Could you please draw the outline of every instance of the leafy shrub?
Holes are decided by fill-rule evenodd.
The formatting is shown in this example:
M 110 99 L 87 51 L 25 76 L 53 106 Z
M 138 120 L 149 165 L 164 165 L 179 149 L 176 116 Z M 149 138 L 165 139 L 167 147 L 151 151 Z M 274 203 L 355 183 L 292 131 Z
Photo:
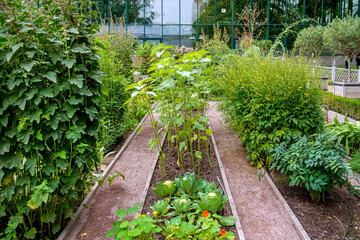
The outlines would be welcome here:
M 122 20 L 114 18 L 110 18 L 110 30 L 109 27 L 109 23 L 106 22 L 106 19 L 101 19 L 101 32 L 97 33 L 97 37 L 100 41 L 109 43 L 107 46 L 107 51 L 111 52 L 112 56 L 119 65 L 122 65 L 116 71 L 121 75 L 125 75 L 126 77 L 130 77 L 132 73 L 132 66 L 133 62 L 132 57 L 134 53 L 135 49 L 137 45 L 137 40 L 133 36 L 126 28 Z M 102 57 L 107 57 L 103 53 Z
M 297 36 L 295 43 L 295 49 L 299 49 L 301 51 L 309 53 L 313 53 L 315 54 L 322 51 L 323 49 L 323 35 L 324 27 L 320 26 L 312 26 L 312 25 L 300 31 Z
M 102 44 L 105 48 L 98 48 L 98 53 L 100 57 L 99 65 L 103 73 L 102 82 L 102 96 L 104 100 L 104 108 L 103 117 L 104 121 L 101 127 L 103 137 L 100 144 L 106 149 L 117 143 L 126 131 L 134 127 L 139 121 L 130 112 L 128 105 L 123 105 L 130 97 L 129 92 L 125 92 L 126 87 L 130 84 L 130 80 L 123 74 L 124 68 L 123 62 L 118 60 L 118 55 L 121 50 L 116 48 L 113 44 L 113 39 L 99 38 L 95 39 Z
M 329 109 L 354 119 L 360 120 L 360 99 L 353 99 L 335 95 L 327 92 L 323 95 L 322 101 L 324 105 L 328 106 Z
M 151 61 L 155 56 L 153 55 L 152 54 L 153 49 L 157 47 L 156 46 L 155 44 L 150 44 L 146 42 L 144 42 L 144 43 L 138 46 L 135 52 L 134 58 L 133 67 L 134 70 L 139 72 L 142 75 L 147 75 L 148 71 L 152 64 Z
M 289 177 L 290 181 L 289 186 L 304 186 L 309 192 L 312 199 L 317 200 L 325 199 L 325 191 L 333 191 L 336 185 L 342 186 L 348 182 L 348 175 L 352 173 L 349 164 L 344 162 L 343 159 L 344 149 L 334 144 L 328 132 L 323 134 L 315 134 L 308 137 L 307 136 L 299 137 L 294 144 L 288 144 L 288 142 L 283 142 L 273 149 L 273 156 L 275 160 L 272 167 L 276 168 Z
M 347 121 L 347 118 L 345 118 L 345 122 L 341 123 L 337 120 L 337 116 L 336 118 L 335 116 L 334 123 L 328 124 L 327 127 L 331 132 L 332 133 L 331 138 L 333 140 L 338 144 L 343 146 L 345 149 L 348 156 L 350 152 L 355 152 L 355 151 L 360 149 L 360 122 L 359 122 L 355 124 Z
M 265 53 L 269 52 L 273 43 L 271 40 L 267 40 L 263 39 L 259 41 L 257 41 L 253 44 L 255 44 L 255 46 L 259 47 L 261 51 Z
M 90 185 L 91 170 L 99 160 L 97 150 L 98 129 L 101 116 L 99 114 L 101 84 L 98 66 L 98 56 L 94 48 L 93 35 L 99 27 L 91 22 L 94 12 L 90 11 L 90 1 L 70 1 L 64 0 L 42 1 L 43 7 L 38 8 L 35 1 L 5 0 L 0 5 L 0 36 L 1 40 L 0 61 L 1 70 L 0 79 L 0 226 L 0 236 L 10 239 L 53 239 L 69 219 L 84 196 Z
M 272 160 L 269 154 L 269 150 L 282 141 L 294 139 L 296 136 L 307 135 L 320 131 L 324 125 L 323 114 L 321 108 L 320 93 L 316 88 L 320 84 L 314 80 L 310 65 L 307 64 L 305 59 L 281 58 L 275 58 L 271 56 L 262 57 L 259 52 L 255 51 L 251 54 L 240 56 L 230 56 L 223 64 L 223 75 L 215 80 L 223 96 L 223 100 L 222 107 L 229 118 L 231 125 L 239 134 L 249 153 L 248 157 L 251 161 L 251 164 L 260 168 L 266 164 L 270 165 Z

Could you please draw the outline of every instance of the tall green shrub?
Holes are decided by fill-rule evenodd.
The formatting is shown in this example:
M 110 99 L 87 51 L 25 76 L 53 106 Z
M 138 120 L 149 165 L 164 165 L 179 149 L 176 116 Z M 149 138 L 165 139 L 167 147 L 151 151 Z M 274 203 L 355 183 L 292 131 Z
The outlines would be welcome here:
M 273 148 L 275 144 L 285 140 L 290 140 L 297 136 L 311 134 L 322 129 L 324 123 L 319 92 L 316 88 L 318 84 L 313 78 L 313 74 L 310 67 L 304 59 L 283 58 L 275 58 L 271 56 L 262 57 L 259 52 L 255 51 L 243 56 L 236 56 L 228 57 L 224 63 L 224 72 L 222 76 L 215 80 L 218 87 L 222 89 L 224 103 L 223 107 L 225 111 L 230 118 L 233 126 L 238 132 L 249 153 L 251 164 L 261 168 L 265 163 L 270 164 L 272 159 L 269 155 L 269 150 Z
M 300 31 L 297 36 L 295 43 L 295 49 L 299 49 L 299 50 L 304 52 L 316 54 L 321 52 L 323 49 L 323 37 L 324 27 L 320 26 L 312 26 L 312 25 Z
M 53 239 L 73 213 L 89 187 L 90 172 L 98 160 L 96 141 L 99 127 L 100 77 L 98 69 L 98 56 L 94 50 L 92 37 L 98 27 L 92 23 L 91 18 L 95 12 L 91 11 L 91 4 L 89 0 L 62 0 L 40 1 L 41 8 L 37 8 L 35 1 L 5 0 L 0 4 L 0 63 L 1 67 L 0 84 L 0 236 L 10 239 Z

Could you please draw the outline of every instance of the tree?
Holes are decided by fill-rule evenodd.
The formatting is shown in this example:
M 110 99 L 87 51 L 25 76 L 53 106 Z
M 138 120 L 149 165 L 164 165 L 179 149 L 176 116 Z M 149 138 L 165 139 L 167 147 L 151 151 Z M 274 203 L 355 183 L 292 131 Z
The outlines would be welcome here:
M 337 18 L 327 26 L 324 30 L 323 39 L 324 37 L 324 46 L 328 48 L 331 51 L 335 53 L 340 53 L 346 55 L 350 59 L 354 57 L 360 53 L 360 18 L 354 18 L 349 16 L 342 19 Z M 349 83 L 351 79 L 351 62 L 349 62 Z
M 324 27 L 320 26 L 310 26 L 300 31 L 297 36 L 295 43 L 295 49 L 299 49 L 301 51 L 314 54 L 314 55 L 322 50 L 323 50 L 323 35 Z

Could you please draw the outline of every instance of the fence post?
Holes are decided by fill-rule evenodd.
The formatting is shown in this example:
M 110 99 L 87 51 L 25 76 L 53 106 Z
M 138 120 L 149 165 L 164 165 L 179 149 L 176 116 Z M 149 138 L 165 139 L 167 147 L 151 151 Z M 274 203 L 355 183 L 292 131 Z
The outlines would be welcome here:
M 358 73 L 358 82 L 360 82 L 360 68 L 359 66 Z

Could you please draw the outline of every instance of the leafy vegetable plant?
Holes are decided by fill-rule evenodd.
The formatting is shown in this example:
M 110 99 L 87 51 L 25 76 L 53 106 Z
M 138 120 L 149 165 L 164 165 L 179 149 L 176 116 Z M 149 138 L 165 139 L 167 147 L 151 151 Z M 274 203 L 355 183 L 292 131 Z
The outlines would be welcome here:
M 149 215 L 139 215 L 131 221 L 125 220 L 124 219 L 128 213 L 130 214 L 134 214 L 138 213 L 140 204 L 135 204 L 134 207 L 128 208 L 126 211 L 122 208 L 114 215 L 118 217 L 122 220 L 114 222 L 112 227 L 113 229 L 108 232 L 105 237 L 109 238 L 113 236 L 115 240 L 130 240 L 134 239 L 139 240 L 147 240 L 151 239 L 155 240 L 154 234 L 162 231 L 161 227 L 157 226 L 155 223 L 159 221 L 154 219 Z
M 289 177 L 290 181 L 289 186 L 304 186 L 309 191 L 310 195 L 313 200 L 325 200 L 325 191 L 332 191 L 336 185 L 342 186 L 348 183 L 348 177 L 352 172 L 348 163 L 343 162 L 345 150 L 339 146 L 335 145 L 335 142 L 331 140 L 329 133 L 325 133 L 323 134 L 315 134 L 308 137 L 307 136 L 299 137 L 294 144 L 290 144 L 283 142 L 276 147 L 275 147 L 272 153 L 275 160 L 272 167 L 277 169 Z
M 177 190 L 177 186 L 176 186 L 174 181 L 164 181 L 166 182 L 161 182 L 157 183 L 157 188 L 153 189 L 155 193 L 161 197 L 165 197 L 174 195 L 175 194 Z
M 216 213 L 224 208 L 226 203 L 228 199 L 226 195 L 224 195 L 217 193 L 213 192 L 210 192 L 206 193 L 199 193 L 200 200 L 198 201 L 197 202 L 198 206 L 204 211 L 206 210 L 212 212 L 212 213 Z

